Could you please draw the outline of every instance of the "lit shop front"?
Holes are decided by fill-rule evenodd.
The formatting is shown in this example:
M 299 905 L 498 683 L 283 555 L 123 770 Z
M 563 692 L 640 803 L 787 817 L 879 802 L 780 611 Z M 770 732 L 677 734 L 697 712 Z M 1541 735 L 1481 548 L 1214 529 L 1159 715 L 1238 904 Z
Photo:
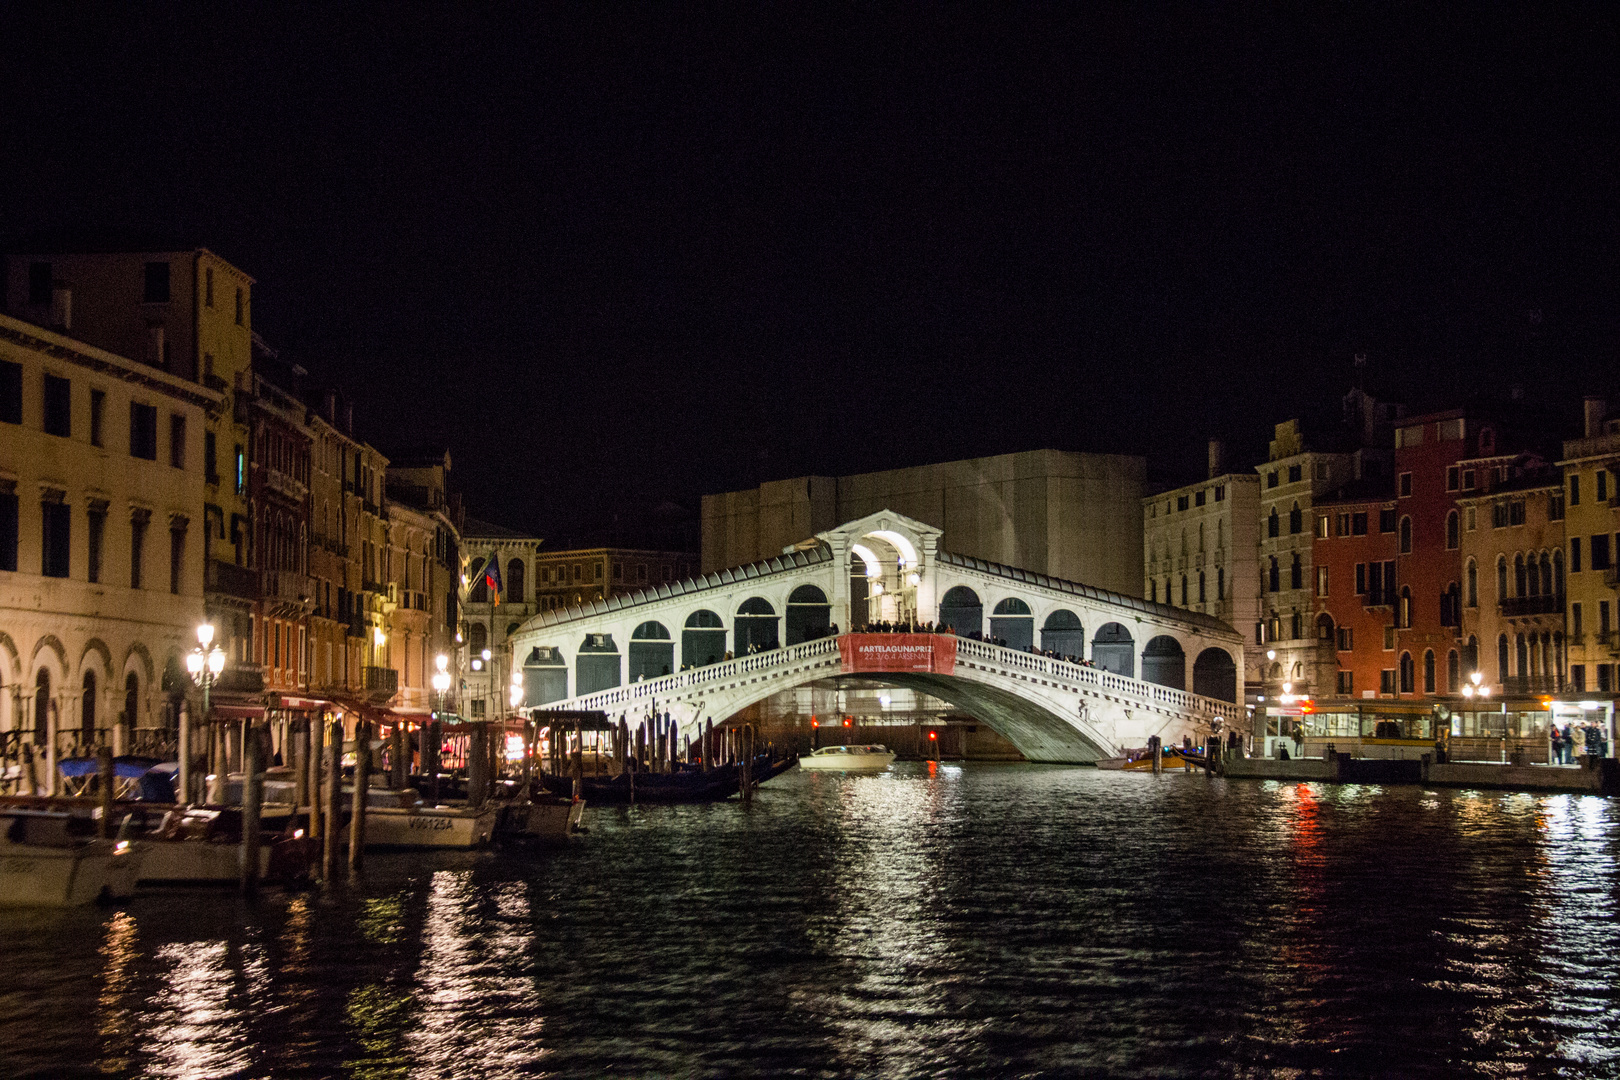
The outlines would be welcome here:
M 1407 701 L 1387 700 L 1298 704 L 1269 710 L 1267 719 L 1266 756 L 1279 756 L 1279 746 L 1293 757 L 1322 758 L 1328 749 L 1362 758 L 1419 759 L 1425 754 L 1443 753 L 1445 760 L 1537 764 L 1555 764 L 1554 732 L 1568 735 L 1573 745 L 1565 757 L 1570 760 L 1583 754 L 1614 756 L 1614 700 L 1557 701 L 1546 697 L 1508 697 L 1491 699 L 1479 698 Z

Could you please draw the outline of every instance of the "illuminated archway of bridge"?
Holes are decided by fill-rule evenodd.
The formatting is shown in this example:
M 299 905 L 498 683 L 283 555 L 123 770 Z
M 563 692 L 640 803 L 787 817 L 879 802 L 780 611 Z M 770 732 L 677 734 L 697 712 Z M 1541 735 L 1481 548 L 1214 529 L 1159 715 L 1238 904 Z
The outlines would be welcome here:
M 940 530 L 892 512 L 882 512 L 816 535 L 775 559 L 584 606 L 539 614 L 513 634 L 514 659 L 526 673 L 525 707 L 601 710 L 634 723 L 652 711 L 667 712 L 691 735 L 708 719 L 717 724 L 777 692 L 854 674 L 930 694 L 990 725 L 1033 761 L 1087 763 L 1145 743 L 1152 734 L 1174 743 L 1240 724 L 1242 640 L 1232 628 L 1211 617 L 946 552 Z M 852 665 L 851 620 L 950 624 L 952 660 L 937 667 L 878 672 Z M 614 642 L 644 642 L 628 670 Z M 678 639 L 680 669 L 657 677 Z M 975 637 L 986 632 L 1009 646 Z M 1031 650 L 1059 651 L 1061 659 Z

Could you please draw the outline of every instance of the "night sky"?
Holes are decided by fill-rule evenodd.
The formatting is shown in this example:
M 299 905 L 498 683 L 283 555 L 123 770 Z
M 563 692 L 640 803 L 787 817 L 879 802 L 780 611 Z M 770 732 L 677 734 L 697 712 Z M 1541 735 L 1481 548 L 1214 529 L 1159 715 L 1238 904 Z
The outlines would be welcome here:
M 1370 388 L 1427 407 L 1516 384 L 1549 404 L 1616 387 L 1616 125 L 1620 50 L 1612 5 L 1453 7 L 1451 22 L 1398 5 L 1201 5 L 1097 14 L 1084 4 L 1022 10 L 822 5 L 707 16 L 673 5 L 540 8 L 272 5 L 264 15 L 193 6 L 7 8 L 0 18 L 0 242 L 45 229 L 151 229 L 217 252 L 256 277 L 254 327 L 286 357 L 354 394 L 364 433 L 383 449 L 443 440 L 472 513 L 548 537 L 548 546 L 604 538 L 634 541 L 650 506 L 805 473 L 837 474 L 1039 447 L 1146 454 L 1166 481 L 1202 467 L 1204 440 L 1221 435 L 1250 464 L 1277 421 L 1336 400 L 1364 352 Z

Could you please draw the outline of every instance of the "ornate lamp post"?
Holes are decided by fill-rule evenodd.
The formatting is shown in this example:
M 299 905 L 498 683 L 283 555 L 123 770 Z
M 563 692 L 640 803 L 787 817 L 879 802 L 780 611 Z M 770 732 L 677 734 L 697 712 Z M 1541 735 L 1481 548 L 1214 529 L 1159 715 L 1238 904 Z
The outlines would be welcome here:
M 213 644 L 215 629 L 211 624 L 202 623 L 196 629 L 199 646 L 187 654 L 186 663 L 188 672 L 196 685 L 201 688 L 203 697 L 202 720 L 205 727 L 210 721 L 210 697 L 211 687 L 222 672 L 226 662 L 226 655 L 219 646 Z M 180 728 L 179 766 L 180 796 L 181 801 L 190 801 L 192 793 L 191 766 L 193 754 L 191 744 L 192 726 L 188 719 Z
M 439 774 L 439 755 L 442 742 L 439 735 L 439 713 L 443 711 L 444 697 L 451 684 L 451 677 L 447 669 L 449 658 L 441 653 L 435 657 L 436 671 L 430 681 L 436 695 L 436 708 L 424 730 L 422 765 L 424 769 L 432 768 L 432 793 L 436 804 L 438 800 Z

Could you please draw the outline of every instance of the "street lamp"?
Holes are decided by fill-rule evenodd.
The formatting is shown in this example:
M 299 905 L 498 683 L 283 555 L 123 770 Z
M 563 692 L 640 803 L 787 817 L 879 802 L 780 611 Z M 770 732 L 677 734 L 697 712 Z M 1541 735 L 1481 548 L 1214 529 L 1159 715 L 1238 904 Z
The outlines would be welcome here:
M 222 672 L 226 661 L 225 651 L 213 643 L 215 629 L 211 624 L 203 623 L 196 628 L 198 647 L 187 654 L 186 665 L 189 675 L 203 692 L 203 723 L 209 722 L 211 687 Z M 181 730 L 180 765 L 180 799 L 190 802 L 191 794 L 191 726 L 188 722 Z
M 524 677 L 521 671 L 513 671 L 509 691 L 509 698 L 510 706 L 514 711 L 522 704 L 524 695 Z

